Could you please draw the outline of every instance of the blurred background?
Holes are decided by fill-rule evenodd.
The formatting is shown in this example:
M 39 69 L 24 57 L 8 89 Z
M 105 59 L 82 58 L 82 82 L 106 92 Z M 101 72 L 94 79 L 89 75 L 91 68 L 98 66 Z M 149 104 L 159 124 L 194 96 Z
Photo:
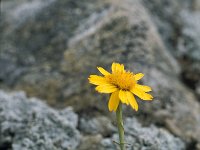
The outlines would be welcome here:
M 88 82 L 88 75 L 98 73 L 96 66 L 101 66 L 110 71 L 110 67 L 113 61 L 123 63 L 127 69 L 135 73 L 142 72 L 146 75 L 140 83 L 153 87 L 152 93 L 154 100 L 150 102 L 145 102 L 138 99 L 139 111 L 135 112 L 130 107 L 124 106 L 124 116 L 128 125 L 124 128 L 134 133 L 127 133 L 130 141 L 135 141 L 128 149 L 153 149 L 174 150 L 178 149 L 195 150 L 200 150 L 200 23 L 200 0 L 94 0 L 1 0 L 0 38 L 0 105 L 0 149 L 36 149 L 85 149 L 114 150 L 117 146 L 112 143 L 112 139 L 116 137 L 116 131 L 115 114 L 108 111 L 107 104 L 109 96 L 98 94 Z M 49 130 L 32 130 L 39 135 L 35 138 L 22 129 L 30 129 L 27 124 L 32 111 L 39 115 L 49 113 L 49 109 L 55 113 L 58 119 L 63 114 L 63 120 L 70 122 L 69 117 L 77 116 L 71 120 L 76 120 L 73 128 L 74 136 L 66 133 L 58 139 L 56 130 L 54 136 L 46 134 Z M 52 115 L 45 115 L 39 117 L 34 126 L 44 126 L 43 121 Z M 50 120 L 52 127 L 62 129 L 65 133 L 69 129 L 64 127 L 63 122 L 53 124 Z M 40 147 L 29 145 L 37 145 L 37 141 L 43 141 Z M 29 99 L 33 97 L 38 100 L 30 103 Z M 28 134 L 17 133 L 17 129 Z M 12 115 L 18 113 L 22 115 L 21 120 L 19 115 Z M 67 137 L 74 141 L 67 142 Z M 47 105 L 36 101 L 44 101 Z M 64 117 L 73 112 L 72 116 Z M 47 136 L 41 136 L 41 132 Z

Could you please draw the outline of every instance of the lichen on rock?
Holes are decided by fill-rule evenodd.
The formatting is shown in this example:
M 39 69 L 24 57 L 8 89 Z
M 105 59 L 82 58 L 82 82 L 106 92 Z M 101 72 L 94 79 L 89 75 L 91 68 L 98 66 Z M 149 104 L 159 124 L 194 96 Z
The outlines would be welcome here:
M 74 149 L 79 145 L 81 136 L 78 130 L 76 129 L 78 121 L 78 116 L 73 112 L 71 108 L 67 108 L 61 111 L 55 110 L 49 107 L 43 102 L 35 98 L 27 98 L 23 92 L 18 92 L 10 94 L 0 91 L 0 104 L 1 102 L 0 109 L 0 149 L 5 149 L 22 150 L 37 150 L 42 149 L 47 150 L 51 149 L 52 150 L 61 150 L 65 149 L 69 150 Z

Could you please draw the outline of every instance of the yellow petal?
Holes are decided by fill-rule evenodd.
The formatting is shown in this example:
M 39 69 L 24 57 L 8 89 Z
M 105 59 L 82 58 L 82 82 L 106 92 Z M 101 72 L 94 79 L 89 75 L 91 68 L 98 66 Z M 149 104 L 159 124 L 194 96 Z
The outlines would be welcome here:
M 118 90 L 114 92 L 113 92 L 110 97 L 108 105 L 109 111 L 116 111 L 120 100 L 119 99 L 119 91 Z
M 112 73 L 121 73 L 125 72 L 124 67 L 124 65 L 122 64 L 117 63 L 113 62 L 112 65 Z
M 103 68 L 101 67 L 97 67 L 98 70 L 104 75 L 110 75 L 110 73 Z
M 122 102 L 122 103 L 126 103 L 128 106 L 129 104 L 127 96 L 126 91 L 120 90 L 119 93 L 119 97 Z
M 116 73 L 116 63 L 114 61 L 112 64 L 112 68 L 110 69 L 112 69 L 112 73 Z
M 152 100 L 153 96 L 147 93 L 146 93 L 143 91 L 137 88 L 133 88 L 132 90 L 131 88 L 131 92 L 143 100 Z
M 137 86 L 135 87 L 145 92 L 147 92 L 152 91 L 151 87 L 143 85 L 136 84 L 135 86 Z
M 98 85 L 107 84 L 107 82 L 105 78 L 101 76 L 95 75 L 90 75 L 89 79 L 88 77 L 90 83 L 95 84 L 93 85 Z
M 128 100 L 132 108 L 136 110 L 137 112 L 138 110 L 138 104 L 135 98 L 131 92 L 127 92 L 127 94 Z
M 117 89 L 117 87 L 111 84 L 102 84 L 104 85 L 100 85 L 95 88 L 98 92 L 103 93 L 112 93 L 116 91 Z
M 116 68 L 117 72 L 122 73 L 124 72 L 124 65 L 122 64 L 116 63 Z
M 119 67 L 119 72 L 123 73 L 124 71 L 125 73 L 124 66 L 123 64 L 120 65 L 119 63 L 118 69 Z
M 136 74 L 134 76 L 135 80 L 139 80 L 145 75 L 141 73 Z

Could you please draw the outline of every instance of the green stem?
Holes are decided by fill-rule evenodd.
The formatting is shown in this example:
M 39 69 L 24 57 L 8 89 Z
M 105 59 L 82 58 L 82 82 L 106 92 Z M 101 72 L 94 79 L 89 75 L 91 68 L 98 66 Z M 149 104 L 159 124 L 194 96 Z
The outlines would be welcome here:
M 122 106 L 121 102 L 120 102 L 116 112 L 117 122 L 118 129 L 119 135 L 119 142 L 120 148 L 121 150 L 125 150 L 124 145 L 125 141 L 124 143 L 124 130 L 123 126 L 122 113 Z

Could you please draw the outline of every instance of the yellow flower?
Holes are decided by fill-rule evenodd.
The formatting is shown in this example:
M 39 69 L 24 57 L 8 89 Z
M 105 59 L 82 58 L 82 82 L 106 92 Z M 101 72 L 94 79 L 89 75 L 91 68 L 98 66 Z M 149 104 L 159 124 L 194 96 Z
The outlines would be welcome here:
M 97 67 L 97 69 L 104 75 L 102 76 L 94 75 L 90 75 L 89 79 L 88 77 L 90 83 L 96 85 L 97 85 L 96 90 L 101 93 L 111 93 L 111 95 L 108 104 L 109 111 L 116 111 L 120 101 L 128 105 L 130 104 L 133 109 L 138 110 L 138 104 L 134 96 L 135 95 L 139 97 L 140 99 L 145 100 L 152 100 L 153 96 L 147 93 L 145 93 L 151 91 L 151 88 L 148 86 L 138 84 L 137 81 L 141 79 L 144 75 L 145 74 L 139 73 L 135 74 L 129 71 L 126 71 L 123 64 L 115 63 L 113 61 L 112 66 L 112 73 L 110 73 L 101 67 Z

